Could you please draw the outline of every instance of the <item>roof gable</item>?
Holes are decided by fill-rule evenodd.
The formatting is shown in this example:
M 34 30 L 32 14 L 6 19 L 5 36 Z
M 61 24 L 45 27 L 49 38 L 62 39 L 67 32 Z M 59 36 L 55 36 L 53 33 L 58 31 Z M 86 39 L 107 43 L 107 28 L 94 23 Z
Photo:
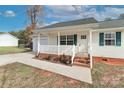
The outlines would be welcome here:
M 0 32 L 0 36 L 1 35 L 7 34 L 13 37 L 14 38 L 19 40 L 17 37 L 12 35 L 13 34 L 2 32 Z

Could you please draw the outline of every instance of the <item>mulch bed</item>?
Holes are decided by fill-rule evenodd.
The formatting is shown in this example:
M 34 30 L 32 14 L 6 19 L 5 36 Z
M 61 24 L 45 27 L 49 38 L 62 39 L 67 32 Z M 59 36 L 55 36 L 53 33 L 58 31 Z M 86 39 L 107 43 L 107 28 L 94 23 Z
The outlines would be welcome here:
M 50 54 L 40 53 L 39 55 L 35 57 L 36 59 L 48 61 L 54 63 L 60 64 L 68 66 L 71 66 L 70 62 L 69 64 L 67 64 L 64 62 L 62 61 L 67 61 L 71 62 L 71 56 L 66 56 L 68 55 L 64 56 L 66 55 L 61 55 L 59 56 L 54 54 Z

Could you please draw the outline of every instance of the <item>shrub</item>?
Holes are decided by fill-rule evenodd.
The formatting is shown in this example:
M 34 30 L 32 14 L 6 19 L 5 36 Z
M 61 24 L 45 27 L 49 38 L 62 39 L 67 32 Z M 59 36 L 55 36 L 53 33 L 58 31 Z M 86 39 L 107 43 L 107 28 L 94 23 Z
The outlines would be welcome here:
M 60 62 L 68 65 L 69 64 L 71 64 L 71 57 L 67 56 L 63 54 L 63 55 L 60 56 Z

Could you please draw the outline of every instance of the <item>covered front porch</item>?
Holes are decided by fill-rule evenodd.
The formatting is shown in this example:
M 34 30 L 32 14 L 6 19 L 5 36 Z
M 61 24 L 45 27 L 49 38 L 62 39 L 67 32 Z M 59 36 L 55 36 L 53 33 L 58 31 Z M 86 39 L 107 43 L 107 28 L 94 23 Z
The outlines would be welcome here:
M 37 35 L 38 35 L 37 40 L 37 54 L 41 53 L 44 54 L 51 54 L 60 56 L 61 55 L 71 56 L 71 64 L 73 64 L 75 60 L 76 56 L 78 59 L 79 57 L 82 58 L 89 58 L 89 62 L 91 69 L 92 67 L 92 61 L 91 63 L 92 59 L 91 51 L 92 47 L 91 49 L 92 31 L 91 33 L 90 29 L 63 29 L 65 30 L 58 29 L 60 30 L 44 31 L 39 32 L 41 31 L 39 31 Z

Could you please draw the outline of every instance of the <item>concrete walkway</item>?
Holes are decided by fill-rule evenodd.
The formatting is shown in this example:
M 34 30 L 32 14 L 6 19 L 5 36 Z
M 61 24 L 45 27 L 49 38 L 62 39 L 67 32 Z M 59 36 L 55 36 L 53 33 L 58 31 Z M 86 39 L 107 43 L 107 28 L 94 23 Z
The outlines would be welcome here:
M 33 59 L 34 55 L 31 53 L 18 53 L 16 54 L 10 54 L 4 55 L 0 55 L 0 66 L 5 65 L 11 63 L 18 62 L 28 65 L 42 69 L 52 72 L 57 73 L 62 75 L 67 76 L 71 78 L 72 78 L 82 81 L 89 83 L 92 83 L 91 72 L 90 68 L 80 67 L 76 66 L 72 66 L 72 67 L 59 64 L 51 63 L 52 62 L 43 61 L 35 59 Z

